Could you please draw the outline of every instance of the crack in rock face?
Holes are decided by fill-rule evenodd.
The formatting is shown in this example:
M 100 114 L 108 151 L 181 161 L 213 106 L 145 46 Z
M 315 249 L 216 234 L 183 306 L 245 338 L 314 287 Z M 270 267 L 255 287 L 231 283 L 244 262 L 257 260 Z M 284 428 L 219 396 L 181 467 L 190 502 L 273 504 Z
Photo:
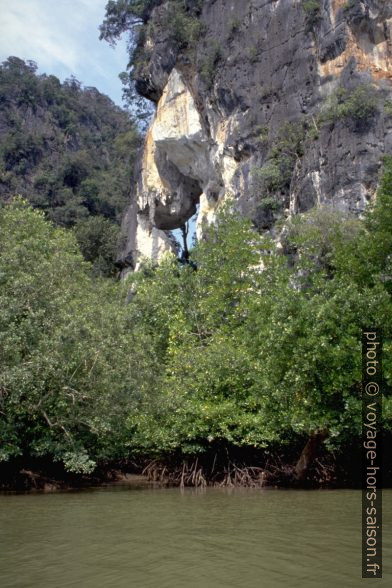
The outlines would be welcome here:
M 168 252 L 176 252 L 176 244 L 169 231 L 180 227 L 198 211 L 197 235 L 202 237 L 204 224 L 214 222 L 217 210 L 226 199 L 232 199 L 239 213 L 250 217 L 258 228 L 274 234 L 276 221 L 324 204 L 360 215 L 375 193 L 383 154 L 392 152 L 392 116 L 383 105 L 392 103 L 392 3 L 381 0 L 361 0 L 349 4 L 344 0 L 322 0 L 317 18 L 312 23 L 300 0 L 246 0 L 239 2 L 224 0 L 204 0 L 201 18 L 205 32 L 194 48 L 192 59 L 179 51 L 170 53 L 170 60 L 160 60 L 166 37 L 160 37 L 159 26 L 151 27 L 157 36 L 149 38 L 150 64 L 144 74 L 149 78 L 153 94 L 146 87 L 145 96 L 157 101 L 157 110 L 146 136 L 135 187 L 123 225 L 126 241 L 120 261 L 123 268 L 136 269 L 144 256 L 157 261 Z M 325 124 L 317 117 L 340 90 L 352 91 L 360 86 L 372 88 L 378 105 L 368 122 L 339 116 Z M 308 130 L 300 140 L 300 153 L 280 159 L 276 148 L 287 124 Z M 165 8 L 165 1 L 152 14 L 152 25 Z M 277 175 L 285 179 L 277 183 Z

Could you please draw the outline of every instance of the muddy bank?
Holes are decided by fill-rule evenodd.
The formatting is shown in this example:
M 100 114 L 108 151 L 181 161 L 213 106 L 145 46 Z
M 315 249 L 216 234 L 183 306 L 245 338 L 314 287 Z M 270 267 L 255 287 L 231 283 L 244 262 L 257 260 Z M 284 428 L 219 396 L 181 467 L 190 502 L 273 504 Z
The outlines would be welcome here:
M 18 459 L 5 463 L 0 464 L 0 491 L 14 491 L 18 492 L 41 491 L 49 492 L 81 489 L 85 488 L 116 484 L 143 485 L 149 484 L 148 477 L 141 475 L 141 466 L 136 466 L 129 460 L 126 465 L 122 462 L 109 461 L 99 462 L 93 474 L 87 475 L 67 472 L 61 464 L 44 458 L 37 459 Z
M 42 458 L 19 458 L 9 462 L 0 464 L 0 491 L 48 491 L 77 489 L 116 484 L 142 485 L 151 484 L 165 486 L 194 487 L 216 486 L 227 487 L 264 487 L 269 486 L 307 488 L 357 488 L 361 486 L 361 459 L 360 444 L 356 442 L 338 453 L 328 452 L 322 444 L 311 447 L 312 453 L 305 454 L 297 445 L 273 448 L 267 451 L 223 445 L 217 445 L 198 455 L 185 456 L 179 453 L 157 456 L 140 456 L 133 459 L 111 460 L 100 461 L 91 476 L 67 472 L 61 463 Z M 388 487 L 392 486 L 392 462 L 389 450 L 384 452 L 385 462 L 383 484 Z M 298 474 L 298 468 L 303 466 L 306 457 L 306 467 Z M 391 446 L 390 440 L 386 440 L 385 450 Z

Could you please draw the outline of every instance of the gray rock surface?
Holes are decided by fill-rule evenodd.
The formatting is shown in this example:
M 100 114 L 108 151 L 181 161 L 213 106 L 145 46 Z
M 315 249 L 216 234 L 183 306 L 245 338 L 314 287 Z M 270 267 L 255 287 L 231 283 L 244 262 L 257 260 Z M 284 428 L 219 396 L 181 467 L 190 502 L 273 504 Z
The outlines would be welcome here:
M 322 0 L 317 14 L 304 10 L 304 2 L 299 0 L 205 0 L 201 17 L 206 29 L 195 48 L 187 51 L 176 49 L 157 24 L 154 36 L 149 38 L 150 62 L 137 83 L 139 91 L 157 103 L 157 111 L 148 134 L 140 168 L 139 178 L 124 224 L 127 242 L 121 257 L 124 266 L 135 267 L 141 256 L 158 258 L 174 246 L 166 231 L 180 226 L 193 215 L 199 202 L 198 232 L 202 233 L 203 222 L 212 222 L 217 208 L 228 197 L 233 198 L 240 212 L 249 215 L 261 229 L 272 229 L 277 218 L 304 211 L 324 201 L 340 209 L 361 212 L 375 193 L 383 153 L 392 153 L 392 112 L 388 105 L 392 98 L 392 3 L 380 0 Z M 371 116 L 339 116 L 336 104 L 348 99 L 359 86 L 371 91 L 374 106 Z M 277 154 L 276 149 L 288 135 L 287 122 L 303 129 L 298 148 L 294 154 L 287 145 Z M 276 187 L 269 177 L 277 165 L 284 169 L 285 181 Z M 156 20 L 165 8 L 164 2 L 152 17 Z

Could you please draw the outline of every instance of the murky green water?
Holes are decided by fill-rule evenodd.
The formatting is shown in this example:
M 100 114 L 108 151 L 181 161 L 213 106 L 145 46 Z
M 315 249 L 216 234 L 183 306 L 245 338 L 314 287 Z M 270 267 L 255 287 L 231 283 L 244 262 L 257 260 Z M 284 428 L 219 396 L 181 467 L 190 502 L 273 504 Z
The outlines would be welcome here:
M 79 587 L 84 588 L 185 588 L 330 587 L 356 587 L 367 584 L 371 580 L 361 580 L 360 513 L 361 493 L 357 491 L 292 491 L 276 490 L 254 491 L 224 491 L 212 489 L 204 492 L 158 489 L 113 488 L 103 490 L 66 493 L 0 496 L 0 584 L 2 588 L 46 587 L 51 588 Z M 376 584 L 392 586 L 392 491 L 384 491 L 384 579 Z

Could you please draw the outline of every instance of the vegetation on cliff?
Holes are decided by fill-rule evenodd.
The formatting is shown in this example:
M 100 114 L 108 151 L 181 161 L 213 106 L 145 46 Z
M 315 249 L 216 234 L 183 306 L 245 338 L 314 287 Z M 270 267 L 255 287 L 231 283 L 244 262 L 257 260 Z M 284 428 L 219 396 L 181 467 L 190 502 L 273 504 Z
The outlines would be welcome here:
M 157 101 L 159 97 L 155 88 L 150 85 L 150 78 L 148 70 L 153 53 L 156 39 L 160 38 L 164 43 L 164 48 L 161 52 L 159 59 L 165 70 L 165 63 L 173 65 L 180 52 L 185 54 L 195 48 L 203 30 L 203 24 L 200 17 L 204 0 L 138 0 L 109 0 L 106 6 L 106 16 L 100 27 L 100 38 L 114 45 L 123 34 L 127 34 L 129 55 L 128 71 L 120 74 L 124 85 L 124 97 L 138 107 L 138 113 L 143 115 L 143 111 L 148 110 L 148 103 L 139 97 L 144 96 L 152 100 Z
M 83 260 L 73 234 L 46 221 L 43 214 L 18 198 L 2 207 L 0 213 L 1 437 L 1 460 L 9 460 L 16 456 L 41 456 L 63 462 L 68 471 L 91 472 L 98 460 L 144 455 L 157 457 L 169 454 L 203 456 L 218 447 L 243 447 L 267 451 L 276 446 L 304 444 L 308 438 L 324 439 L 329 450 L 347 447 L 361 432 L 361 328 L 370 325 L 383 328 L 385 352 L 384 377 L 389 386 L 392 379 L 391 350 L 392 332 L 391 280 L 392 232 L 392 161 L 389 157 L 375 204 L 369 209 L 363 222 L 321 207 L 294 219 L 287 228 L 285 248 L 291 252 L 290 259 L 280 253 L 272 242 L 257 233 L 248 222 L 225 210 L 190 255 L 197 269 L 169 257 L 157 267 L 148 262 L 124 285 L 91 277 L 90 265 Z M 391 429 L 392 406 L 389 397 L 384 398 L 384 427 Z
M 114 105 L 111 100 L 93 88 L 83 88 L 74 77 L 62 83 L 54 76 L 38 75 L 36 64 L 11 57 L 0 66 L 0 198 L 3 202 L 16 194 L 23 196 L 35 207 L 43 210 L 48 218 L 63 227 L 76 227 L 76 234 L 86 259 L 93 261 L 95 273 L 109 274 L 114 272 L 113 261 L 116 253 L 120 222 L 124 208 L 128 201 L 134 160 L 139 143 L 138 131 L 127 113 Z

